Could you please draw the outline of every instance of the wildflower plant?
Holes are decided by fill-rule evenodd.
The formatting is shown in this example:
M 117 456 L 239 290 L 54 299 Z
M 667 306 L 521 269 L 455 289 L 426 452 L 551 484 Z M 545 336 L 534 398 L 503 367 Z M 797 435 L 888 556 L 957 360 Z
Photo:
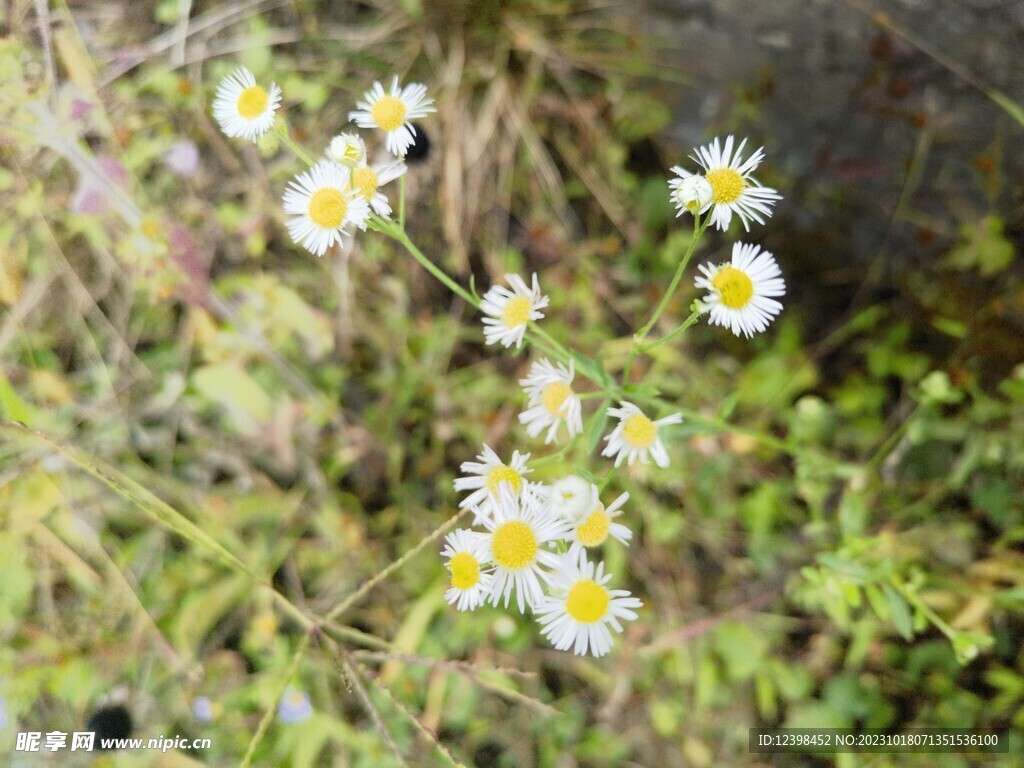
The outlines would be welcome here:
M 556 453 L 536 458 L 517 443 L 507 463 L 487 444 L 475 461 L 464 461 L 452 489 L 462 494 L 459 516 L 471 510 L 473 526 L 448 533 L 441 555 L 451 580 L 444 598 L 459 611 L 473 611 L 487 604 L 534 614 L 543 636 L 557 649 L 603 657 L 627 622 L 637 619 L 643 602 L 625 590 L 608 588 L 612 577 L 598 558 L 609 537 L 626 546 L 633 540 L 627 494 L 620 494 L 606 506 L 601 499 L 619 469 L 652 462 L 661 470 L 671 465 L 672 428 L 684 421 L 683 414 L 631 379 L 635 357 L 678 338 L 702 316 L 744 337 L 765 331 L 782 307 L 785 284 L 773 255 L 752 244 L 734 243 L 731 262 L 702 264 L 693 284 L 705 293 L 691 302 L 691 315 L 658 338 L 647 340 L 667 311 L 698 244 L 709 225 L 727 233 L 735 213 L 748 233 L 752 222 L 762 225 L 782 196 L 751 176 L 765 157 L 762 147 L 744 158 L 745 139 L 736 144 L 733 135 L 694 150 L 692 169 L 674 165 L 668 193 L 679 214 L 692 216 L 693 237 L 665 293 L 646 322 L 637 330 L 617 375 L 605 363 L 559 341 L 541 326 L 551 307 L 538 275 L 507 274 L 481 297 L 467 289 L 419 249 L 405 229 L 405 185 L 409 170 L 402 159 L 416 137 L 415 123 L 435 110 L 423 84 L 400 85 L 397 75 L 386 90 L 378 81 L 360 98 L 348 118 L 371 136 L 344 129 L 316 156 L 299 147 L 281 121 L 274 134 L 310 167 L 296 175 L 283 196 L 291 239 L 319 258 L 368 229 L 397 242 L 434 277 L 481 313 L 484 344 L 518 351 L 526 344 L 539 354 L 520 383 L 527 400 L 519 418 L 530 438 L 564 444 Z M 280 95 L 275 86 L 265 92 L 245 70 L 223 81 L 213 108 L 226 135 L 254 139 L 268 132 Z M 536 466 L 564 459 L 587 435 L 587 444 L 581 453 L 591 459 L 599 441 L 605 443 L 599 461 L 583 470 L 551 484 L 528 478 Z M 383 186 L 398 181 L 397 217 Z M 387 159 L 371 163 L 374 141 L 383 145 Z M 582 395 L 604 400 L 586 414 Z M 577 373 L 598 391 L 583 393 L 578 388 Z

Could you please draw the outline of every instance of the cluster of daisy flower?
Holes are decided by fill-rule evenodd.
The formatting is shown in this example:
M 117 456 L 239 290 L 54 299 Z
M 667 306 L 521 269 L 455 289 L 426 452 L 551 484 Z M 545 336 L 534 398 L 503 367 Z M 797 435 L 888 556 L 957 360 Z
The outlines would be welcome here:
M 442 554 L 452 578 L 445 598 L 460 610 L 473 610 L 485 603 L 508 606 L 514 593 L 520 613 L 530 608 L 551 643 L 558 649 L 602 657 L 612 646 L 612 629 L 622 632 L 622 622 L 635 619 L 641 602 L 627 591 L 610 589 L 603 563 L 592 562 L 590 550 L 601 546 L 610 536 L 627 545 L 633 535 L 626 526 L 613 521 L 629 497 L 625 493 L 605 508 L 597 486 L 574 474 L 550 485 L 527 480 L 529 455 L 514 451 L 507 464 L 486 444 L 477 462 L 465 462 L 454 490 L 469 492 L 459 506 L 471 508 L 478 530 L 462 529 L 448 534 Z M 704 172 L 697 175 L 677 166 L 671 170 L 680 177 L 668 183 L 680 215 L 687 211 L 695 217 L 695 238 L 710 224 L 725 232 L 735 212 L 748 232 L 751 219 L 762 224 L 780 195 L 750 176 L 765 156 L 761 148 L 743 161 L 743 141 L 735 148 L 731 135 L 722 147 L 718 139 L 696 151 L 694 159 Z M 708 314 L 710 322 L 749 337 L 765 328 L 783 306 L 776 300 L 786 289 L 772 254 L 755 245 L 735 243 L 730 263 L 701 265 L 694 285 L 706 293 L 694 313 Z M 541 359 L 532 363 L 528 376 L 519 381 L 529 401 L 519 418 L 531 438 L 545 434 L 545 445 L 557 440 L 563 424 L 570 440 L 583 432 L 582 403 L 574 388 L 574 363 L 563 364 Z M 486 344 L 520 348 L 533 324 L 543 319 L 550 299 L 542 293 L 535 273 L 528 284 L 520 275 L 509 274 L 502 285 L 493 286 L 480 302 Z M 669 466 L 669 455 L 659 433 L 662 428 L 683 421 L 678 413 L 654 421 L 632 402 L 623 401 L 605 411 L 618 422 L 605 439 L 602 455 L 615 458 L 615 466 L 653 460 L 660 468 Z
M 642 603 L 625 590 L 608 588 L 612 576 L 604 572 L 604 564 L 588 560 L 588 551 L 601 547 L 610 536 L 627 545 L 633 535 L 627 527 L 614 521 L 629 496 L 623 493 L 608 508 L 602 504 L 597 486 L 573 474 L 549 486 L 527 479 L 529 454 L 515 452 L 507 465 L 486 444 L 478 462 L 466 462 L 461 467 L 466 476 L 455 480 L 455 490 L 470 491 L 460 505 L 471 508 L 476 522 L 483 530 L 458 529 L 447 535 L 442 555 L 451 574 L 451 585 L 444 597 L 461 611 L 470 611 L 487 602 L 508 607 L 513 597 L 521 614 L 530 608 L 541 627 L 541 632 L 558 649 L 599 657 L 608 653 L 613 644 L 612 630 L 623 632 L 622 622 L 634 620 Z
M 387 91 L 378 81 L 357 103 L 357 109 L 349 113 L 349 119 L 360 128 L 383 130 L 386 152 L 378 162 L 370 163 L 364 139 L 357 132 L 343 132 L 333 138 L 323 154 L 309 170 L 298 174 L 288 185 L 283 198 L 284 211 L 289 217 L 287 226 L 292 239 L 317 256 L 321 256 L 357 228 L 365 231 L 373 213 L 382 218 L 391 217 L 391 206 L 381 187 L 403 176 L 407 170 L 403 159 L 415 140 L 415 128 L 411 122 L 435 111 L 432 99 L 427 98 L 425 85 L 411 84 L 401 88 L 396 75 Z M 213 114 L 226 135 L 256 142 L 274 130 L 276 115 L 283 94 L 275 83 L 267 89 L 257 83 L 253 73 L 243 67 L 223 79 L 218 88 L 213 104 Z
M 507 464 L 486 444 L 476 462 L 462 463 L 463 476 L 454 481 L 455 491 L 468 493 L 459 506 L 472 510 L 474 525 L 484 530 L 460 529 L 447 535 L 442 553 L 452 580 L 445 599 L 460 611 L 471 611 L 484 604 L 509 606 L 513 593 L 520 613 L 529 608 L 554 648 L 597 657 L 607 654 L 613 645 L 613 632 L 623 632 L 623 622 L 634 620 L 642 602 L 627 591 L 610 588 L 604 563 L 592 560 L 595 551 L 611 537 L 627 545 L 633 536 L 628 527 L 616 521 L 629 497 L 625 492 L 605 507 L 597 485 L 574 474 L 548 485 L 530 480 L 529 455 L 514 450 Z M 546 445 L 557 440 L 563 425 L 570 440 L 583 432 L 582 401 L 573 388 L 576 367 L 543 358 L 532 363 L 527 377 L 520 380 L 528 404 L 518 418 L 532 438 L 544 433 Z M 541 293 L 536 274 L 529 284 L 516 274 L 505 276 L 510 287 L 493 286 L 481 300 L 486 343 L 521 347 L 530 323 L 542 319 L 549 300 Z M 601 454 L 615 459 L 615 466 L 653 460 L 659 467 L 668 467 L 669 455 L 659 433 L 660 428 L 683 421 L 678 413 L 653 421 L 637 405 L 623 400 L 618 407 L 607 408 L 607 415 L 618 419 Z
M 763 186 L 751 175 L 765 157 L 761 147 L 743 161 L 744 138 L 734 150 L 734 138 L 730 135 L 722 146 L 717 138 L 709 145 L 697 148 L 692 159 L 703 169 L 703 174 L 695 174 L 677 165 L 670 169 L 679 177 L 669 182 L 671 200 L 677 206 L 678 216 L 688 212 L 694 216 L 709 215 L 709 222 L 722 231 L 727 230 L 735 213 L 748 233 L 751 220 L 764 225 L 764 217 L 770 217 L 774 204 L 782 198 L 776 190 Z M 707 292 L 701 302 L 701 311 L 708 314 L 710 324 L 728 327 L 735 335 L 753 336 L 755 332 L 762 332 L 781 310 L 783 305 L 776 298 L 785 294 L 785 284 L 773 255 L 756 245 L 738 242 L 733 245 L 730 263 L 701 265 L 695 283 L 696 287 Z
M 459 506 L 472 511 L 474 528 L 449 532 L 442 553 L 452 580 L 445 599 L 462 611 L 472 611 L 484 604 L 510 606 L 513 596 L 520 613 L 530 610 L 555 648 L 602 657 L 613 645 L 613 632 L 623 632 L 623 622 L 635 620 L 642 602 L 625 590 L 609 588 L 612 577 L 594 554 L 610 537 L 628 545 L 633 534 L 617 520 L 629 496 L 623 493 L 606 508 L 597 484 L 574 474 L 550 484 L 528 480 L 530 455 L 514 451 L 507 464 L 486 444 L 476 462 L 463 462 L 454 490 L 467 493 Z M 392 207 L 380 187 L 405 175 L 404 158 L 416 135 L 412 122 L 435 110 L 423 84 L 400 85 L 396 76 L 388 90 L 376 82 L 348 116 L 359 128 L 384 130 L 385 158 L 371 165 L 365 143 L 358 133 L 341 133 L 333 138 L 321 157 L 289 183 L 283 202 L 292 239 L 319 257 L 357 228 L 383 227 Z M 576 371 L 572 355 L 538 329 L 549 303 L 534 273 L 529 283 L 519 275 L 505 275 L 505 285 L 493 285 L 479 301 L 486 344 L 519 349 L 527 338 L 555 351 L 556 363 L 544 357 L 533 362 L 526 378 L 519 380 L 528 403 L 518 417 L 530 436 L 551 444 L 564 432 L 570 441 L 584 433 L 582 399 L 573 387 Z M 677 165 L 668 187 L 679 216 L 688 212 L 694 217 L 694 246 L 709 225 L 726 232 L 735 214 L 748 232 L 752 221 L 762 225 L 781 196 L 751 176 L 765 157 L 762 148 L 743 159 L 744 142 L 730 137 L 696 149 L 692 159 L 701 169 L 695 174 Z M 701 264 L 694 285 L 705 294 L 694 305 L 692 318 L 656 344 L 671 339 L 701 315 L 746 337 L 765 330 L 781 309 L 786 286 L 772 254 L 755 245 L 736 242 L 729 262 Z M 267 136 L 290 142 L 286 129 L 274 121 L 283 94 L 275 84 L 265 90 L 244 67 L 221 81 L 212 109 L 226 135 L 256 141 Z M 632 402 L 624 401 L 592 416 L 616 419 L 601 452 L 618 466 L 640 462 L 667 468 L 670 458 L 660 431 L 683 420 L 679 412 L 654 420 Z M 692 245 L 649 323 L 636 334 L 623 382 L 628 378 L 632 357 L 662 313 L 693 252 Z

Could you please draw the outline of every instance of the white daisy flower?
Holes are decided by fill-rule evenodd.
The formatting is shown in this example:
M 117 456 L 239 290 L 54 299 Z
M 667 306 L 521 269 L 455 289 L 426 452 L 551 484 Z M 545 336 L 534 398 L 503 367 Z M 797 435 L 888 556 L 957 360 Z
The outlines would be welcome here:
M 358 110 L 349 113 L 349 118 L 362 128 L 378 128 L 386 132 L 386 147 L 392 154 L 404 157 L 409 147 L 414 143 L 415 129 L 411 122 L 437 110 L 433 107 L 433 99 L 426 98 L 426 86 L 419 84 L 410 84 L 400 89 L 397 75 L 393 77 L 390 92 L 386 93 L 380 82 L 374 82 L 372 88 L 364 94 L 363 100 L 357 102 Z
M 544 597 L 535 608 L 537 620 L 542 626 L 541 633 L 547 637 L 556 649 L 567 651 L 571 648 L 576 656 L 589 653 L 595 657 L 601 657 L 609 652 L 613 644 L 612 629 L 619 633 L 623 631 L 621 621 L 633 621 L 639 616 L 634 611 L 644 605 L 627 590 L 609 590 L 606 585 L 612 576 L 604 573 L 604 563 L 597 564 L 588 563 L 584 553 L 578 561 L 567 556 L 562 559 L 561 568 L 551 576 L 549 583 L 552 594 Z
M 492 286 L 483 297 L 480 309 L 488 316 L 483 319 L 485 338 L 488 345 L 499 342 L 507 348 L 515 344 L 517 348 L 521 346 L 529 322 L 541 319 L 545 316 L 540 310 L 548 306 L 549 298 L 541 293 L 536 272 L 532 277 L 532 287 L 528 286 L 519 275 L 505 274 L 505 280 L 512 286 L 512 290 L 503 286 Z
M 529 397 L 527 410 L 519 414 L 519 421 L 526 426 L 527 432 L 531 437 L 536 437 L 547 427 L 545 444 L 551 443 L 556 437 L 561 424 L 566 423 L 569 439 L 582 432 L 581 401 L 571 388 L 574 377 L 574 364 L 571 360 L 567 370 L 561 362 L 556 366 L 547 360 L 543 359 L 533 363 L 527 378 L 518 381 Z
M 713 188 L 705 177 L 698 175 L 692 175 L 687 177 L 670 180 L 668 184 L 671 190 L 670 199 L 677 207 L 677 217 L 686 212 L 696 215 L 707 208 L 713 197 Z
M 557 516 L 569 519 L 574 519 L 585 516 L 593 506 L 592 484 L 578 475 L 569 475 L 554 482 L 550 486 L 547 501 L 548 509 Z
M 327 156 L 339 164 L 355 167 L 364 163 L 366 158 L 366 148 L 364 140 L 357 133 L 341 133 L 333 138 L 328 147 Z
M 525 476 L 532 471 L 526 466 L 531 454 L 520 454 L 518 450 L 514 451 L 508 464 L 503 463 L 498 456 L 488 445 L 484 444 L 482 453 L 477 457 L 478 462 L 463 462 L 460 470 L 468 475 L 454 480 L 455 492 L 472 491 L 460 504 L 460 508 L 474 508 L 477 522 L 489 515 L 503 486 L 509 488 L 515 498 L 526 495 L 531 503 L 538 503 L 546 498 L 546 491 L 542 484 L 528 481 Z
M 492 574 L 484 569 L 486 565 L 487 549 L 485 537 L 480 533 L 460 528 L 448 534 L 445 539 L 445 547 L 442 552 L 442 556 L 448 559 L 446 565 L 451 574 L 451 587 L 445 592 L 445 598 L 448 603 L 456 606 L 459 611 L 471 611 L 484 603 L 491 590 Z
M 629 499 L 629 493 L 622 493 L 607 509 L 600 500 L 598 487 L 592 484 L 589 493 L 589 510 L 583 514 L 570 518 L 571 529 L 568 537 L 571 542 L 568 554 L 574 561 L 584 550 L 601 546 L 611 536 L 627 546 L 632 538 L 632 532 L 624 525 L 614 522 L 614 518 L 621 515 L 621 508 Z
M 364 162 L 352 170 L 351 185 L 370 206 L 373 211 L 380 216 L 388 218 L 391 214 L 391 209 L 387 197 L 382 193 L 378 191 L 380 187 L 400 177 L 406 173 L 407 167 L 401 159 L 395 161 L 369 165 Z
M 749 338 L 756 332 L 762 332 L 784 306 L 772 297 L 785 295 L 785 284 L 778 266 L 770 252 L 761 250 L 758 245 L 736 242 L 733 247 L 731 262 L 720 265 L 705 264 L 698 267 L 702 275 L 695 279 L 696 287 L 710 292 L 702 300 L 704 312 L 708 312 L 710 324 L 729 327 L 736 336 L 742 333 Z
M 492 514 L 482 520 L 488 531 L 486 538 L 487 558 L 494 568 L 489 600 L 493 606 L 503 600 L 507 608 L 514 588 L 518 607 L 522 614 L 528 604 L 532 608 L 544 597 L 541 579 L 547 580 L 549 575 L 545 568 L 559 567 L 561 557 L 542 546 L 563 538 L 567 532 L 564 522 L 547 513 L 540 505 L 530 502 L 525 495 L 517 499 L 507 486 L 503 486 L 493 507 Z
M 370 211 L 369 206 L 363 198 L 349 187 L 350 173 L 349 169 L 332 161 L 322 160 L 306 172 L 300 174 L 290 182 L 283 199 L 285 213 L 293 216 L 287 224 L 292 239 L 317 256 L 321 256 L 334 244 L 341 241 L 351 224 L 365 230 Z
M 244 67 L 240 67 L 231 74 L 222 79 L 217 89 L 213 103 L 213 113 L 223 132 L 230 138 L 240 137 L 253 142 L 272 128 L 275 118 L 275 113 L 281 101 L 281 89 L 272 82 L 269 91 L 258 85 L 252 72 Z
M 623 400 L 620 408 L 609 408 L 606 413 L 620 420 L 610 435 L 605 438 L 608 444 L 602 452 L 602 456 L 615 456 L 615 466 L 619 467 L 624 460 L 631 466 L 639 457 L 641 463 L 647 463 L 649 456 L 653 457 L 656 464 L 663 468 L 669 465 L 668 452 L 659 436 L 659 429 L 664 426 L 681 423 L 683 418 L 679 413 L 654 421 L 645 416 L 636 405 Z
M 705 170 L 704 177 L 712 189 L 711 200 L 698 212 L 703 213 L 713 205 L 712 221 L 722 232 L 728 228 L 733 212 L 738 215 L 748 232 L 750 218 L 763 225 L 765 217 L 770 217 L 772 207 L 781 197 L 776 190 L 762 186 L 750 175 L 764 159 L 763 148 L 759 148 L 746 161 L 742 161 L 741 155 L 746 139 L 733 151 L 734 137 L 729 135 L 722 149 L 717 138 L 708 146 L 695 148 L 696 156 L 690 156 Z M 695 175 L 676 165 L 671 170 L 685 179 Z

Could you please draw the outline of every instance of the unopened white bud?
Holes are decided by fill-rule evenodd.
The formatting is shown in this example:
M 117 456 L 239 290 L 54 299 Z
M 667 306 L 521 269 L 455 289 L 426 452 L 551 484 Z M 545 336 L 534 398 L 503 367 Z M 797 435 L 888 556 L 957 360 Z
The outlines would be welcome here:
M 585 517 L 593 508 L 597 500 L 597 487 L 577 475 L 569 475 L 552 483 L 548 502 L 553 513 L 558 516 L 569 519 L 577 519 Z
M 674 193 L 678 205 L 682 208 L 695 215 L 702 210 L 712 201 L 713 187 L 704 176 L 695 175 L 680 179 Z
M 366 157 L 366 149 L 364 141 L 358 134 L 350 133 L 342 133 L 332 139 L 327 152 L 329 157 L 336 162 L 351 167 L 355 167 L 363 163 Z

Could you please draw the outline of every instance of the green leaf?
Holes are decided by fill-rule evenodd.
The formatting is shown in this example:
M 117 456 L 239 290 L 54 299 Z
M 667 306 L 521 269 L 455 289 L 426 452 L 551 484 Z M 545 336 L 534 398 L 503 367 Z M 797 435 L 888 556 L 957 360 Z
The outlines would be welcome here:
M 952 643 L 955 656 L 960 664 L 965 665 L 977 657 L 981 652 L 991 648 L 994 643 L 994 638 L 984 633 L 972 632 L 961 632 L 954 637 Z
M 259 425 L 269 420 L 273 409 L 273 402 L 261 385 L 239 366 L 231 363 L 217 363 L 198 368 L 192 375 L 192 383 L 195 390 L 207 400 L 225 410 L 232 425 L 239 433 L 249 436 L 256 436 L 259 432 Z
M 889 603 L 878 585 L 874 584 L 867 584 L 864 589 L 867 600 L 872 609 L 879 618 L 884 621 L 889 621 L 892 616 Z
M 1006 96 L 998 90 L 993 89 L 986 91 L 988 96 L 1022 126 L 1024 126 L 1024 107 Z
M 611 400 L 606 398 L 601 404 L 598 410 L 592 418 L 592 422 L 587 437 L 587 453 L 590 454 L 594 451 L 600 439 L 609 420 L 607 410 L 611 404 Z
M 863 583 L 870 581 L 872 577 L 871 570 L 841 554 L 826 552 L 817 555 L 818 562 L 833 571 L 838 575 Z
M 904 598 L 890 584 L 883 584 L 882 588 L 886 597 L 894 627 L 905 640 L 911 640 L 913 636 L 913 623 L 909 607 Z
M 29 424 L 31 421 L 30 408 L 21 398 L 4 374 L 0 370 L 0 415 L 12 420 Z
M 990 275 L 1003 270 L 1012 262 L 1014 255 L 1014 246 L 1004 235 L 1004 225 L 1002 219 L 994 215 L 984 216 L 976 225 L 966 225 L 961 228 L 961 243 L 951 251 L 946 262 L 954 268 L 963 269 L 977 268 L 983 275 Z
M 577 370 L 591 380 L 605 384 L 607 386 L 610 382 L 608 375 L 595 361 L 575 350 L 571 350 L 570 352 Z
M 145 487 L 112 466 L 73 446 L 64 446 L 38 433 L 13 423 L 1 423 L 0 433 L 31 440 L 41 443 L 68 458 L 88 474 L 106 485 L 151 519 L 204 550 L 230 569 L 257 578 L 256 574 L 241 560 L 185 516 L 157 497 Z
M 922 402 L 949 404 L 957 403 L 963 400 L 965 394 L 953 386 L 948 374 L 943 371 L 931 371 L 920 383 L 920 398 Z

